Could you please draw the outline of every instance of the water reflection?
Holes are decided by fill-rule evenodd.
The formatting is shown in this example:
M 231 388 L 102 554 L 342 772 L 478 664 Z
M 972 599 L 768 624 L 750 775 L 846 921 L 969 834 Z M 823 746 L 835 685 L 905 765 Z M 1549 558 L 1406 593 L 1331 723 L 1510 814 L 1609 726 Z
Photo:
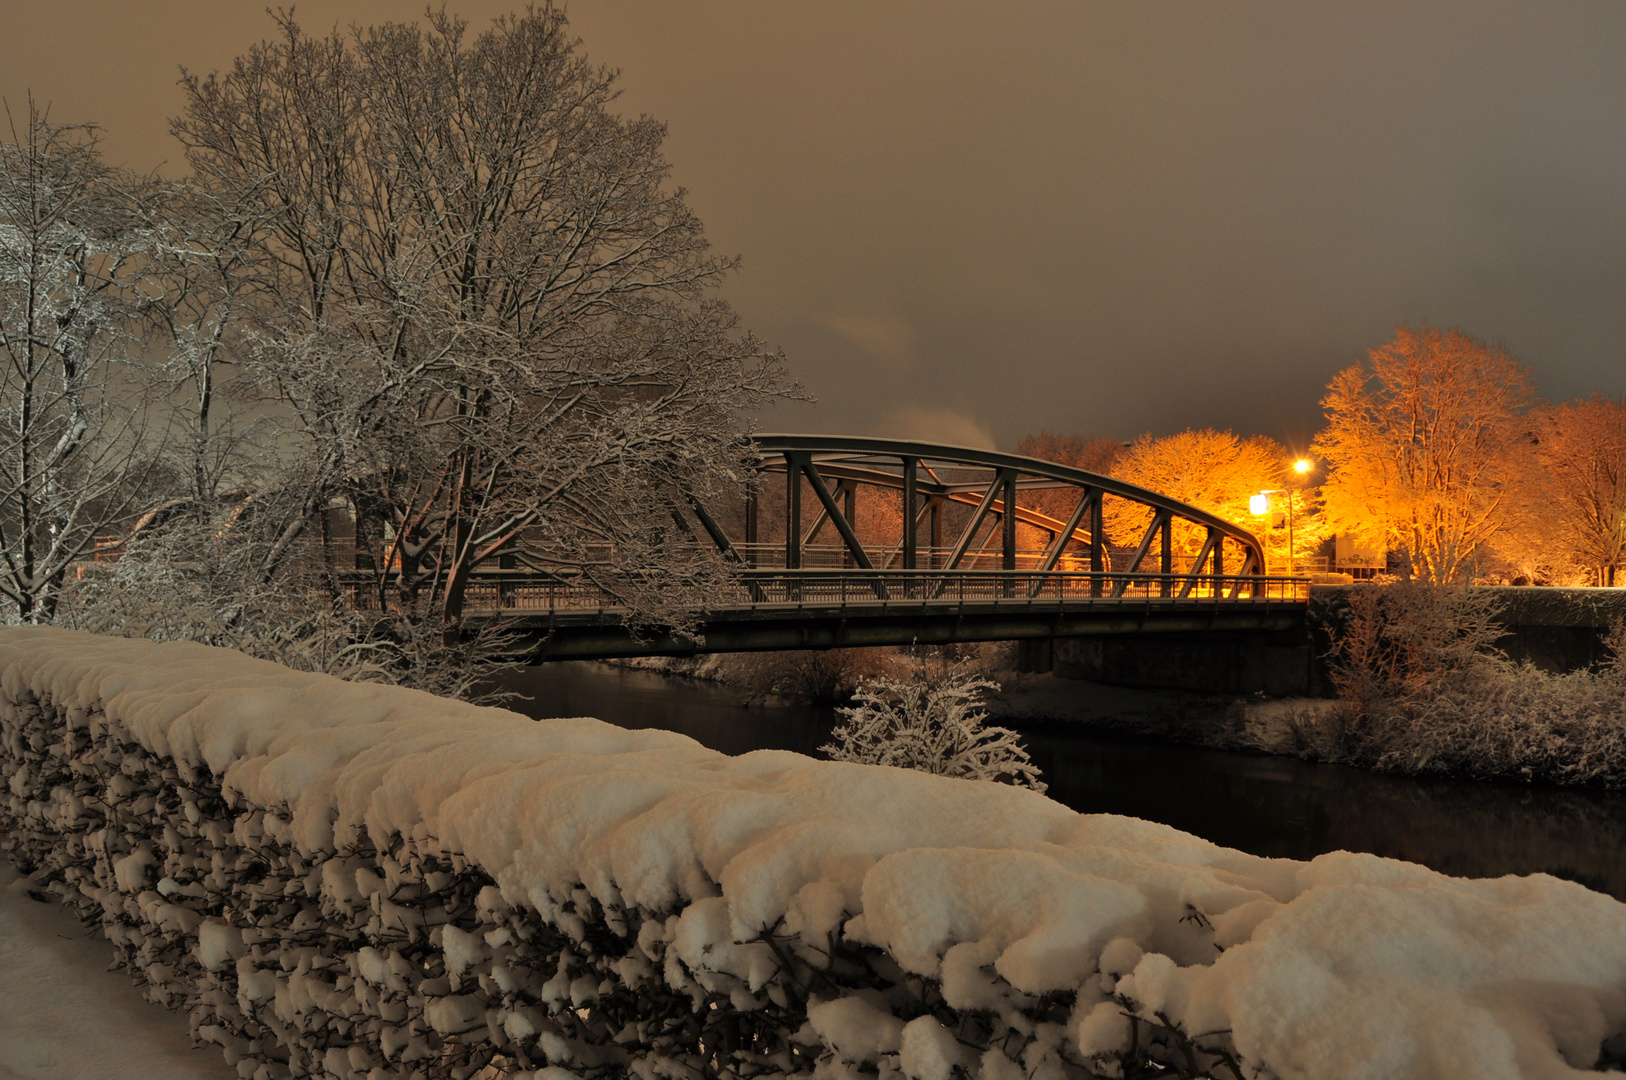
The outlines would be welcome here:
M 1418 862 L 1450 874 L 1475 877 L 1548 872 L 1626 900 L 1626 794 L 1397 778 L 1333 766 L 1082 733 L 1074 725 L 1023 725 L 1024 740 L 1050 787 L 1050 796 L 1078 811 L 1118 813 L 1158 821 L 1228 846 L 1262 855 L 1306 859 L 1331 850 L 1361 851 Z M 837 721 L 833 710 L 806 706 L 746 706 L 729 689 L 588 663 L 559 663 L 509 671 L 502 682 L 534 698 L 513 707 L 535 718 L 590 715 L 628 728 L 664 727 L 731 755 L 769 747 L 813 754 Z

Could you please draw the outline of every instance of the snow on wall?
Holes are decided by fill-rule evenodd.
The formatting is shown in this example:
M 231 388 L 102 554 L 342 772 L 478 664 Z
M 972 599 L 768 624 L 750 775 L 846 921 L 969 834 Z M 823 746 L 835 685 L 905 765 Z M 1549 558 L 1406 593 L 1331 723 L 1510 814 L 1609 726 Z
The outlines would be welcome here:
M 669 732 L 627 731 L 589 719 L 536 721 L 399 689 L 343 683 L 201 646 L 107 639 L 47 628 L 0 628 L 0 824 L 12 860 L 103 928 L 154 1000 L 189 1010 L 195 1037 L 219 1044 L 242 1077 L 539 1075 L 673 1077 L 715 1073 L 1048 1080 L 1120 1072 L 1130 1060 L 1161 1059 L 1174 1073 L 1325 1078 L 1570 1076 L 1626 1054 L 1626 904 L 1548 876 L 1470 882 L 1378 857 L 1334 853 L 1307 863 L 1251 857 L 1145 821 L 1076 813 L 1027 790 L 766 751 L 729 758 Z

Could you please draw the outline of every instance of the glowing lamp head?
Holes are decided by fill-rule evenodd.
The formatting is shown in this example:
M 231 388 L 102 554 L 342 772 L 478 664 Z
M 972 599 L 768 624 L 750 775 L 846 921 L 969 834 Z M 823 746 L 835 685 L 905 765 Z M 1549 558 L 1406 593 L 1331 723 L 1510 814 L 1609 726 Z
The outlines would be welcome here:
M 1312 460 L 1305 458 L 1300 458 L 1295 461 L 1293 465 L 1294 471 L 1300 475 L 1306 475 L 1312 471 L 1314 464 Z
M 1249 509 L 1251 514 L 1255 516 L 1263 516 L 1267 514 L 1269 509 L 1269 504 L 1268 495 L 1264 493 L 1259 493 L 1251 496 L 1249 500 Z

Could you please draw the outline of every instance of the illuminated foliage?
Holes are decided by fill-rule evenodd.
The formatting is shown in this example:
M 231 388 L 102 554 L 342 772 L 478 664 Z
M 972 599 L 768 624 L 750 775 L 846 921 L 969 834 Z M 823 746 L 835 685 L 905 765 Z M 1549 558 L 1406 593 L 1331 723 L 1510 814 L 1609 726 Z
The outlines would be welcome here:
M 1508 519 L 1512 494 L 1530 455 L 1523 414 L 1535 401 L 1533 384 L 1524 368 L 1502 348 L 1490 346 L 1455 329 L 1443 331 L 1425 326 L 1399 329 L 1393 341 L 1369 353 L 1368 362 L 1347 368 L 1334 378 L 1322 402 L 1329 423 L 1314 445 L 1332 468 L 1322 491 L 1329 524 L 1337 530 L 1408 552 L 1414 575 L 1437 584 L 1469 579 L 1479 547 L 1498 534 Z
M 1548 511 L 1552 530 L 1543 530 L 1543 539 L 1563 555 L 1592 570 L 1595 584 L 1613 586 L 1626 559 L 1626 402 L 1596 396 L 1552 409 L 1537 429 L 1537 458 L 1543 474 L 1540 492 L 1531 492 L 1531 502 Z
M 1286 566 L 1287 529 L 1273 529 L 1275 514 L 1263 519 L 1250 514 L 1249 498 L 1263 490 L 1286 490 L 1291 472 L 1289 451 L 1264 435 L 1244 439 L 1229 431 L 1201 428 L 1159 438 L 1144 434 L 1113 465 L 1112 476 L 1196 506 L 1256 533 L 1268 542 L 1272 569 Z M 1105 525 L 1113 543 L 1136 544 L 1150 521 L 1150 512 L 1144 507 L 1108 497 L 1104 505 Z M 1301 554 L 1319 541 L 1312 497 L 1305 493 L 1295 493 L 1295 546 Z M 1204 532 L 1189 523 L 1174 522 L 1174 551 L 1194 555 L 1203 542 Z

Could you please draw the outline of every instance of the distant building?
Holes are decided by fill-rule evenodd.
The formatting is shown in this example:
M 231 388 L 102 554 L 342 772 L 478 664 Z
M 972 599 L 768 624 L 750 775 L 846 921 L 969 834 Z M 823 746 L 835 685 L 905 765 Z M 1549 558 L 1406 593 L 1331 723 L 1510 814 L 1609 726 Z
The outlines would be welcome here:
M 1336 571 L 1346 573 L 1357 579 L 1373 577 L 1387 568 L 1387 551 L 1382 547 L 1365 542 L 1347 534 L 1336 534 L 1334 548 L 1334 567 Z

